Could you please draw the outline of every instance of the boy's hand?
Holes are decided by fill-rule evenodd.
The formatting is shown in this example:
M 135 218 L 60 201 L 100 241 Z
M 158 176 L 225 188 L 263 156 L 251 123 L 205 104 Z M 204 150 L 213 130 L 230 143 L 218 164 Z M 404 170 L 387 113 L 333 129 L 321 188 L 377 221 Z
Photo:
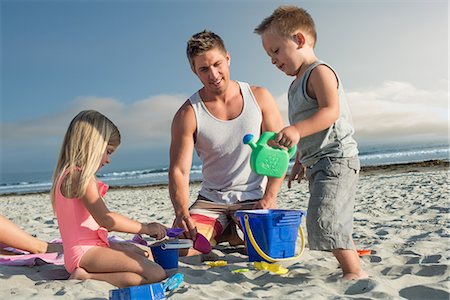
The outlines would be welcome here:
M 295 180 L 297 180 L 299 184 L 303 179 L 306 179 L 306 168 L 296 159 L 294 164 L 292 168 L 289 176 L 287 185 L 290 190 L 291 186 L 291 182 Z
M 289 148 L 294 147 L 292 146 L 297 145 L 300 139 L 300 135 L 297 129 L 293 126 L 288 126 L 279 132 L 274 140 L 279 146 Z
M 157 240 L 164 238 L 166 235 L 166 226 L 163 225 L 155 222 L 153 222 L 151 223 L 145 224 L 146 228 L 146 232 L 145 233 L 154 238 L 159 239 Z

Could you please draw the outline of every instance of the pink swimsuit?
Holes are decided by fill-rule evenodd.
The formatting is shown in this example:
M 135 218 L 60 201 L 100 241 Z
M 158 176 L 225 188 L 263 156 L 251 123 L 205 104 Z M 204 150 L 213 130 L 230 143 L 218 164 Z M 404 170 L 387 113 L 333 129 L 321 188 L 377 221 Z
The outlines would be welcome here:
M 84 205 L 81 199 L 74 198 L 72 199 L 65 198 L 62 194 L 60 189 L 62 180 L 65 176 L 64 174 L 57 183 L 55 191 L 55 200 L 56 214 L 60 232 L 63 243 L 64 253 L 64 261 L 66 270 L 71 273 L 77 268 L 83 255 L 91 248 L 95 246 L 109 247 L 108 236 L 107 230 L 99 225 L 94 219 Z M 108 185 L 100 181 L 97 181 L 100 194 L 104 196 L 108 189 Z

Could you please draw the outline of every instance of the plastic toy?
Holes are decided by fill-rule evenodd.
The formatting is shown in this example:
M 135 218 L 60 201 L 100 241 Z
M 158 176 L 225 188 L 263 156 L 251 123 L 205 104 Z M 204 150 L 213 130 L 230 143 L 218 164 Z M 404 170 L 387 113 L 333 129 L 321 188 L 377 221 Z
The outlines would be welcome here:
M 196 235 L 196 239 L 193 245 L 193 248 L 204 254 L 207 254 L 211 252 L 212 248 L 210 242 L 206 239 L 207 238 L 200 233 L 197 233 Z
M 230 271 L 233 273 L 242 273 L 251 271 L 247 268 L 239 268 L 241 269 L 237 269 Z
M 184 231 L 184 229 L 182 228 L 168 228 L 167 230 L 166 228 L 166 233 L 169 238 L 174 238 L 180 236 Z
M 252 153 L 250 159 L 250 164 L 253 171 L 259 175 L 281 178 L 285 174 L 288 168 L 290 158 L 296 153 L 297 146 L 295 145 L 288 150 L 272 147 L 267 144 L 268 141 L 275 139 L 277 133 L 268 131 L 263 133 L 256 143 L 253 140 L 254 135 L 250 134 L 245 135 L 243 139 L 244 144 L 248 144 L 252 149 Z
M 283 267 L 280 265 L 275 263 L 259 262 L 254 262 L 255 269 L 256 268 L 260 270 L 266 270 L 273 273 L 281 275 L 288 273 L 288 269 Z
M 207 265 L 211 267 L 219 267 L 226 266 L 227 264 L 227 262 L 223 260 L 220 260 L 216 261 L 209 261 L 203 262 Z
M 358 256 L 366 256 L 371 255 L 371 252 L 373 252 L 369 249 L 362 249 L 360 250 L 356 250 L 358 254 Z
M 132 300 L 145 299 L 158 300 L 165 299 L 165 292 L 172 291 L 178 287 L 182 283 L 184 279 L 184 275 L 180 273 L 177 273 L 167 279 L 165 283 L 160 282 L 160 283 L 149 284 L 118 289 L 112 290 L 109 291 L 109 300 Z
M 192 240 L 188 239 L 169 239 L 155 243 L 150 246 L 155 262 L 162 266 L 166 270 L 177 269 L 178 267 L 179 249 L 189 248 L 193 246 Z

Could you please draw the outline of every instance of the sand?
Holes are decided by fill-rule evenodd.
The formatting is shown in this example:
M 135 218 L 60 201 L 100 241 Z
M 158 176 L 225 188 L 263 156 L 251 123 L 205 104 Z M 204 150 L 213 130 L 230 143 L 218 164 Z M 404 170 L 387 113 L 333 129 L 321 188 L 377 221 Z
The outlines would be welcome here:
M 242 247 L 232 247 L 222 243 L 213 250 L 213 255 L 202 259 L 222 259 L 229 263 L 224 267 L 210 267 L 201 262 L 201 258 L 180 258 L 179 271 L 184 274 L 184 283 L 177 289 L 168 295 L 169 299 L 337 299 L 449 299 L 449 237 L 450 233 L 449 214 L 449 174 L 448 163 L 429 164 L 415 164 L 363 169 L 359 183 L 354 218 L 354 238 L 358 249 L 372 249 L 372 255 L 361 257 L 363 269 L 370 275 L 369 279 L 348 282 L 340 280 L 341 272 L 335 259 L 330 253 L 311 251 L 307 248 L 300 258 L 281 263 L 290 271 L 283 276 L 255 269 L 244 253 Z M 65 280 L 67 274 L 63 266 L 45 265 L 25 267 L 0 266 L 0 299 L 108 299 L 108 292 L 115 288 L 108 283 L 90 280 L 85 281 Z M 157 221 L 170 226 L 173 219 L 173 213 L 166 185 L 149 187 L 113 189 L 107 194 L 107 202 L 110 209 L 142 221 Z M 56 221 L 52 214 L 48 194 L 0 196 L 0 213 L 39 238 L 49 240 L 60 237 Z M 285 183 L 280 192 L 278 202 L 280 209 L 306 209 L 308 198 L 307 184 L 303 182 L 288 190 Z M 200 185 L 196 183 L 191 185 L 191 199 L 193 201 Z M 230 272 L 239 268 L 248 268 L 249 272 L 239 273 Z M 133 235 L 110 233 L 128 240 Z

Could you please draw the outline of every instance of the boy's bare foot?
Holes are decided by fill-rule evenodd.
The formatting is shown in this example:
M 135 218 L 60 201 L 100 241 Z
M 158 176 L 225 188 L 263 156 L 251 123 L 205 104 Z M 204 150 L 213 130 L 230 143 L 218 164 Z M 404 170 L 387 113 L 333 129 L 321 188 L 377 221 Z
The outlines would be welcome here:
M 69 278 L 67 279 L 71 280 L 69 279 L 85 280 L 90 278 L 88 272 L 82 268 L 76 268 L 71 274 Z
M 346 280 L 356 280 L 365 279 L 369 277 L 367 273 L 364 271 L 362 270 L 358 273 L 347 273 L 343 275 L 343 279 Z

